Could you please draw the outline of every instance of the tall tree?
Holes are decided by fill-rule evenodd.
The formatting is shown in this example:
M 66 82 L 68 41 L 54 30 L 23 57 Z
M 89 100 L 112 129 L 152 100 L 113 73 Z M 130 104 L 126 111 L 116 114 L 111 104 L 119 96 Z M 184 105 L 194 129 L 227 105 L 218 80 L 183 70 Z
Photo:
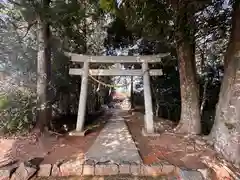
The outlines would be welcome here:
M 37 53 L 38 51 L 37 57 L 37 101 L 38 107 L 36 128 L 42 131 L 46 125 L 47 125 L 51 118 L 51 105 L 49 88 L 50 84 L 51 76 L 51 59 L 50 30 L 49 20 L 50 14 L 50 0 L 36 0 L 32 1 L 16 0 L 12 0 L 6 3 L 11 3 L 14 7 L 16 12 L 18 12 L 20 17 L 24 19 L 24 22 L 21 21 L 21 24 L 15 24 L 16 31 L 20 31 L 19 30 L 21 26 L 26 26 L 26 32 L 23 37 L 19 36 L 19 40 L 21 44 L 25 44 L 24 40 L 31 36 L 37 37 L 33 39 L 38 41 L 32 44 L 37 44 Z M 33 63 L 36 59 L 32 59 Z M 33 28 L 36 32 L 34 34 Z M 27 60 L 27 58 L 24 59 Z
M 174 9 L 176 14 L 175 25 L 175 40 L 179 65 L 179 69 L 181 92 L 181 116 L 179 124 L 176 130 L 182 133 L 199 134 L 201 131 L 199 101 L 199 92 L 197 82 L 196 72 L 195 53 L 195 19 L 194 15 L 196 10 L 194 5 L 190 3 L 186 0 L 187 1 L 177 1 L 177 4 L 173 4 Z
M 38 5 L 40 7 L 35 11 L 37 12 L 36 17 L 38 28 L 37 35 L 38 39 L 38 43 L 37 72 L 38 76 L 37 77 L 37 92 L 38 100 L 37 98 L 38 106 L 38 110 L 37 123 L 36 128 L 39 128 L 41 132 L 51 119 L 52 112 L 51 111 L 51 105 L 49 87 L 51 79 L 51 55 L 50 34 L 49 17 L 50 13 L 49 10 L 50 0 L 41 0 Z
M 232 6 L 232 26 L 230 38 L 224 61 L 225 67 L 224 71 L 224 76 L 221 87 L 216 113 L 214 125 L 210 134 L 213 139 L 215 149 L 220 152 L 229 160 L 236 163 L 240 164 L 240 115 L 239 111 L 240 105 L 240 87 L 239 89 L 240 81 L 240 33 L 240 0 L 234 0 Z

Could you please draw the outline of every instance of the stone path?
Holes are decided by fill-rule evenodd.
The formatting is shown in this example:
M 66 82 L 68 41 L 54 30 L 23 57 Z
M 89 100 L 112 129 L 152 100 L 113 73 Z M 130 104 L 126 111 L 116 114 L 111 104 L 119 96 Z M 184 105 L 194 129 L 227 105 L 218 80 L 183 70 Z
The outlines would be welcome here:
M 113 115 L 109 120 L 108 122 L 102 130 L 97 138 L 86 154 L 85 157 L 87 159 L 93 160 L 95 163 L 108 162 L 119 164 L 126 163 L 135 163 L 139 164 L 143 162 L 138 152 L 138 150 L 124 121 L 124 119 L 118 114 L 122 111 L 114 109 L 113 114 Z
M 144 165 L 142 160 L 138 152 L 138 150 L 134 142 L 126 124 L 124 120 L 120 115 L 122 111 L 118 109 L 113 109 L 112 112 L 113 116 L 109 119 L 107 123 L 93 144 L 88 151 L 85 156 L 86 160 L 93 160 L 95 164 L 102 163 L 118 164 L 119 165 L 126 163 Z M 201 173 L 197 171 L 183 170 L 179 169 L 179 178 L 183 180 L 191 180 L 192 178 L 196 180 L 204 180 L 204 179 Z M 175 167 L 170 165 L 170 166 L 166 168 L 162 168 L 166 166 L 162 165 L 159 167 L 155 167 L 153 171 L 153 169 L 143 165 L 141 175 L 142 174 L 147 173 L 148 175 L 156 173 L 159 174 L 164 169 L 166 169 L 165 171 L 169 171 L 167 169 L 170 169 L 169 173 Z

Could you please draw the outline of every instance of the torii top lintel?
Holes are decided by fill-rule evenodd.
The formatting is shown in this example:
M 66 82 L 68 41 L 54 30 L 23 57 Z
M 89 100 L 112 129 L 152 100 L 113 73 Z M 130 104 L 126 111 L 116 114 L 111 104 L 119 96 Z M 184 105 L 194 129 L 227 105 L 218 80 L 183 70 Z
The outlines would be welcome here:
M 165 53 L 156 55 L 144 56 L 91 56 L 78 54 L 72 53 L 64 53 L 68 56 L 71 57 L 71 61 L 74 62 L 84 62 L 86 61 L 94 63 L 144 63 L 142 62 L 154 63 L 161 62 L 162 58 L 166 57 L 170 55 L 170 53 Z

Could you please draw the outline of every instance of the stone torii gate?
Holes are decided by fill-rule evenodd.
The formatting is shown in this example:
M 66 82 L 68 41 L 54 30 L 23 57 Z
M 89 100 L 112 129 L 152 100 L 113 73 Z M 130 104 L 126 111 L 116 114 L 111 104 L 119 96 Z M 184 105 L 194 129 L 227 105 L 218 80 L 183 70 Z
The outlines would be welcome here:
M 84 127 L 86 104 L 87 98 L 88 78 L 89 74 L 92 76 L 143 76 L 144 96 L 145 113 L 144 120 L 145 127 L 144 130 L 147 134 L 154 134 L 153 117 L 152 98 L 151 94 L 150 81 L 150 76 L 158 76 L 162 75 L 162 69 L 149 69 L 148 63 L 154 63 L 161 62 L 162 58 L 167 56 L 170 54 L 164 54 L 152 56 L 90 56 L 71 53 L 66 54 L 71 57 L 71 61 L 77 63 L 84 63 L 82 68 L 70 68 L 69 73 L 71 75 L 78 75 L 82 76 L 81 83 L 81 89 L 79 103 L 77 120 L 76 131 L 69 135 L 84 135 Z M 120 69 L 89 69 L 89 63 L 108 63 L 112 64 L 117 63 L 142 63 L 142 69 L 126 69 L 128 70 Z

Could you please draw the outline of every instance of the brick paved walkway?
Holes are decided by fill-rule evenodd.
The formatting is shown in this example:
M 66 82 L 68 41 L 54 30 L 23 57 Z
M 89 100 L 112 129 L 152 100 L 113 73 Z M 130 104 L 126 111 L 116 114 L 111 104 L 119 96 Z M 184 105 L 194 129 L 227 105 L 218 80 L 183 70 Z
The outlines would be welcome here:
M 138 150 L 127 127 L 124 120 L 119 114 L 122 111 L 115 109 L 114 108 L 113 115 L 109 120 L 108 122 L 102 130 L 97 138 L 86 154 L 86 159 L 89 159 L 94 161 L 95 163 L 100 162 L 110 162 L 119 164 L 126 163 L 135 163 L 139 164 L 143 162 L 138 152 Z

